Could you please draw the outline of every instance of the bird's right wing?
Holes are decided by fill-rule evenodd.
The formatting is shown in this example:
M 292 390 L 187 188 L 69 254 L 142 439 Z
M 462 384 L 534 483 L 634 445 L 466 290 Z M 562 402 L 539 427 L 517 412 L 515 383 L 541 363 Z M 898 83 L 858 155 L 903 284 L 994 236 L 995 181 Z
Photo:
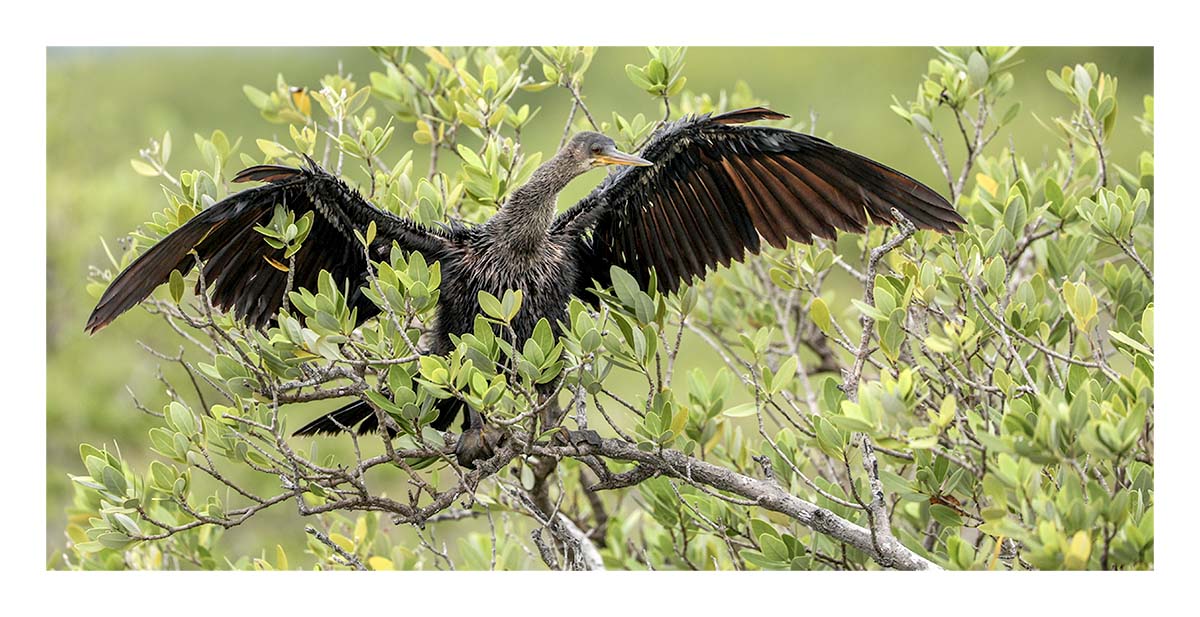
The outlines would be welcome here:
M 377 225 L 376 243 L 383 253 L 396 241 L 402 249 L 421 252 L 430 262 L 440 258 L 448 246 L 446 238 L 409 220 L 374 207 L 344 183 L 310 161 L 301 169 L 271 165 L 252 166 L 235 176 L 234 182 L 259 181 L 268 184 L 234 194 L 202 211 L 142 254 L 109 285 L 89 318 L 84 330 L 94 334 L 168 281 L 173 270 L 187 275 L 199 256 L 204 264 L 203 275 L 215 307 L 234 310 L 237 317 L 256 327 L 264 327 L 282 306 L 289 273 L 283 250 L 271 247 L 254 227 L 268 225 L 278 204 L 300 216 L 314 211 L 312 227 L 300 250 L 294 256 L 293 288 L 315 288 L 320 270 L 329 271 L 340 286 L 349 280 L 351 292 L 366 284 L 368 263 L 354 230 L 364 234 L 372 221 Z M 364 299 L 360 305 L 360 320 L 370 308 Z

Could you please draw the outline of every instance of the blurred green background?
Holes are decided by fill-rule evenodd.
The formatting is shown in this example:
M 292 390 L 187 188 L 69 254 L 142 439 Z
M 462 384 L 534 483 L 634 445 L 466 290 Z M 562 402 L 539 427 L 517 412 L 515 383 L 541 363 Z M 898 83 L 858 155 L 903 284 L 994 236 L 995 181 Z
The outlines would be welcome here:
M 259 156 L 252 140 L 269 137 L 288 144 L 285 126 L 264 122 L 241 93 L 245 83 L 270 91 L 279 72 L 292 84 L 311 85 L 340 65 L 361 84 L 382 65 L 367 48 L 54 48 L 47 51 L 47 554 L 51 561 L 64 544 L 65 511 L 72 497 L 68 473 L 80 473 L 78 443 L 115 445 L 139 467 L 147 461 L 146 432 L 156 421 L 133 408 L 126 385 L 152 409 L 166 403 L 156 376 L 158 362 L 139 347 L 139 340 L 171 353 L 178 349 L 178 341 L 164 324 L 141 311 L 133 311 L 93 338 L 81 330 L 94 301 L 84 290 L 89 265 L 107 265 L 100 238 L 118 250 L 116 241 L 164 205 L 158 180 L 135 175 L 128 161 L 152 139 L 170 130 L 175 142 L 171 171 L 201 166 L 190 136 L 220 128 L 232 138 L 244 137 L 242 151 Z M 688 50 L 684 72 L 689 90 L 714 94 L 744 80 L 776 110 L 807 119 L 811 109 L 819 115 L 816 133 L 917 177 L 943 193 L 945 184 L 918 134 L 888 109 L 893 94 L 903 102 L 911 98 L 934 50 L 930 48 L 692 48 Z M 1053 156 L 1056 139 L 1033 118 L 1069 114 L 1068 103 L 1045 81 L 1045 70 L 1091 61 L 1119 78 L 1119 118 L 1112 144 L 1112 161 L 1129 168 L 1146 141 L 1132 119 L 1141 113 L 1143 96 L 1153 90 L 1153 51 L 1148 48 L 1025 48 L 1018 56 L 1023 62 L 1013 70 L 1016 85 L 1008 100 L 1023 102 L 1022 114 L 996 138 L 993 150 L 1012 143 L 1032 162 Z M 659 115 L 657 104 L 630 84 L 624 74 L 625 63 L 645 64 L 646 54 L 642 48 L 601 48 L 582 86 L 589 106 L 598 120 L 611 120 L 611 113 Z M 303 526 L 294 511 L 283 506 L 227 534 L 230 551 L 239 554 L 278 544 L 298 548 L 304 543 Z M 558 143 L 571 98 L 564 90 L 518 94 L 512 103 L 543 107 L 522 138 L 527 148 L 550 154 Z M 413 147 L 410 126 L 402 124 L 386 158 L 393 158 Z M 600 176 L 590 175 L 572 185 L 563 195 L 565 205 L 587 192 Z M 718 365 L 704 354 L 692 354 L 688 365 L 710 368 Z M 950 159 L 961 160 L 961 144 L 948 138 Z M 416 149 L 417 169 L 425 169 L 424 148 Z M 299 411 L 306 420 L 320 409 Z

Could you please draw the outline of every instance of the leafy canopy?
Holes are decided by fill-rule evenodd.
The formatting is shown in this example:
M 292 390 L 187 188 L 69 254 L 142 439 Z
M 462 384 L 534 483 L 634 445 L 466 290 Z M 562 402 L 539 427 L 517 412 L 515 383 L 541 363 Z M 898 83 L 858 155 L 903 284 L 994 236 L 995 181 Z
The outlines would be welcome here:
M 187 357 L 156 353 L 186 366 L 192 383 L 174 384 L 145 443 L 156 458 L 137 466 L 114 447 L 83 445 L 62 566 L 73 568 L 375 569 L 595 567 L 618 569 L 871 569 L 883 566 L 967 569 L 1145 569 L 1153 567 L 1153 119 L 1151 96 L 1139 118 L 1148 148 L 1135 160 L 1110 160 L 1108 141 L 1117 120 L 1116 78 L 1089 64 L 1047 71 L 1048 86 L 1063 93 L 1061 107 L 1034 111 L 1053 139 L 1050 151 L 991 146 L 1007 124 L 1026 111 L 1011 95 L 1016 47 L 939 48 L 910 100 L 892 105 L 943 170 L 945 189 L 969 224 L 951 237 L 899 227 L 773 250 L 667 297 L 616 270 L 599 311 L 574 300 L 558 338 L 545 321 L 519 349 L 497 335 L 522 308 L 520 292 L 480 296 L 481 316 L 448 357 L 420 353 L 417 342 L 438 303 L 440 266 L 396 249 L 377 269 L 367 294 L 383 314 L 357 330 L 339 282 L 324 274 L 317 289 L 296 289 L 270 331 L 250 331 L 188 292 L 196 273 L 178 277 L 144 305 L 174 327 Z M 358 181 L 373 204 L 427 224 L 483 220 L 533 172 L 542 155 L 524 150 L 520 135 L 541 110 L 521 102 L 523 92 L 557 89 L 572 102 L 563 136 L 583 128 L 605 130 L 628 150 L 644 142 L 660 119 L 590 110 L 583 92 L 594 48 L 377 48 L 381 66 L 364 84 L 335 73 L 314 84 L 246 85 L 245 96 L 282 139 L 195 135 L 204 168 L 174 170 L 169 133 L 131 162 L 134 171 L 164 183 L 164 207 L 132 235 L 134 243 L 88 283 L 94 296 L 141 251 L 226 194 L 232 170 L 260 163 L 297 164 L 302 153 Z M 646 64 L 626 66 L 627 85 L 659 101 L 662 119 L 761 104 L 745 84 L 716 94 L 687 91 L 683 48 L 649 48 Z M 362 396 L 402 429 L 393 441 L 370 436 L 306 442 L 288 437 L 295 402 Z M 475 472 L 458 468 L 448 454 L 454 437 L 429 429 L 435 399 L 464 399 L 513 437 L 496 468 Z M 270 545 L 243 555 L 222 547 L 222 532 L 276 506 L 298 510 L 293 529 L 309 531 L 303 555 Z M 556 445 L 536 422 L 535 386 L 559 379 L 568 425 L 598 429 L 608 440 L 591 450 Z M 312 223 L 280 211 L 260 232 L 270 246 L 297 251 Z M 387 147 L 399 129 L 429 153 L 429 170 L 416 170 L 413 151 L 395 157 Z M 717 370 L 675 370 L 690 357 L 709 357 Z M 944 143 L 960 139 L 966 156 L 951 161 Z

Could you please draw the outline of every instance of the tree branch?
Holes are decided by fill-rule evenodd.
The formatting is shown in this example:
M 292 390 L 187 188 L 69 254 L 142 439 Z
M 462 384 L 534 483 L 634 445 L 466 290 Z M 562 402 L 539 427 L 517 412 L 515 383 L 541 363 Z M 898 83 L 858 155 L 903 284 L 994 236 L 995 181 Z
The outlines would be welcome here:
M 664 449 L 654 452 L 646 452 L 629 443 L 612 439 L 602 439 L 599 447 L 588 444 L 570 447 L 534 447 L 535 452 L 578 458 L 583 455 L 598 455 L 608 458 L 635 462 L 660 474 L 675 477 L 696 485 L 702 485 L 739 496 L 760 507 L 786 515 L 812 530 L 854 547 L 870 555 L 873 560 L 887 567 L 905 570 L 941 569 L 937 565 L 908 548 L 891 536 L 880 540 L 877 547 L 870 531 L 812 503 L 790 494 L 775 482 L 753 478 L 722 467 L 693 458 L 671 449 Z

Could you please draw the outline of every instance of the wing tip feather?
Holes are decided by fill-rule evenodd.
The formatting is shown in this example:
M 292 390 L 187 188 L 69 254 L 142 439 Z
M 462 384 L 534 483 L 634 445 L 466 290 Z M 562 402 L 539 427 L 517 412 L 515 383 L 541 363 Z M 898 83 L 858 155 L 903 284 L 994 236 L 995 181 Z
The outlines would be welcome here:
M 291 179 L 304 172 L 299 169 L 276 165 L 257 165 L 241 170 L 231 181 L 235 183 L 253 182 L 280 183 Z
M 765 107 L 757 106 L 728 112 L 712 117 L 710 121 L 716 123 L 725 125 L 736 124 L 742 124 L 759 120 L 780 120 L 789 118 L 790 116 L 769 109 Z

